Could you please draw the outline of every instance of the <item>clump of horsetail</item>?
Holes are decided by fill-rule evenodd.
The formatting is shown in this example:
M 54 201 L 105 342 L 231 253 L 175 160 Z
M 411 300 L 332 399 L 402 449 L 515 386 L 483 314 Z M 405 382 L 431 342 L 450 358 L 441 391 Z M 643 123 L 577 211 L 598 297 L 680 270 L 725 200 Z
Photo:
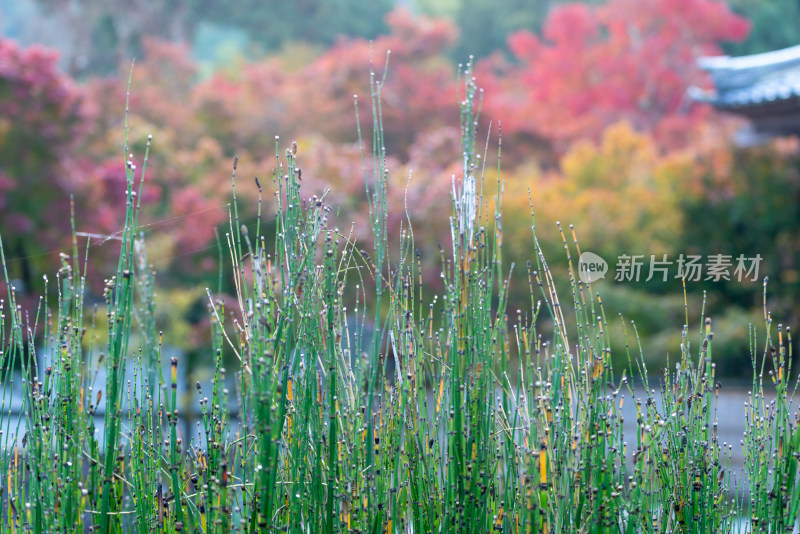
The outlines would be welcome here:
M 128 154 L 125 218 L 117 271 L 105 284 L 102 310 L 87 307 L 86 258 L 74 237 L 71 255 L 63 255 L 53 291 L 48 284 L 38 307 L 29 312 L 19 307 L 0 243 L 7 293 L 0 301 L 2 409 L 0 416 L 1 531 L 45 532 L 392 532 L 614 533 L 785 531 L 798 524 L 800 432 L 791 381 L 791 332 L 765 313 L 766 339 L 753 330 L 753 382 L 747 406 L 747 430 L 741 443 L 746 461 L 743 471 L 732 464 L 732 444 L 718 442 L 719 384 L 715 376 L 711 320 L 701 315 L 699 329 L 691 328 L 687 311 L 678 361 L 655 382 L 648 377 L 634 325 L 623 323 L 626 331 L 626 366 L 613 368 L 608 318 L 601 297 L 574 275 L 572 256 L 581 253 L 574 228 L 562 232 L 572 292 L 563 301 L 555 291 L 554 275 L 539 248 L 532 211 L 532 253 L 526 269 L 531 300 L 527 310 L 507 310 L 511 266 L 502 262 L 502 185 L 485 163 L 489 137 L 481 153 L 477 135 L 481 93 L 467 68 L 461 96 L 462 171 L 452 182 L 450 246 L 441 248 L 442 293 L 433 297 L 422 284 L 421 261 L 410 216 L 397 228 L 388 228 L 387 169 L 382 126 L 381 78 L 371 72 L 372 150 L 361 148 L 371 244 L 355 243 L 351 232 L 337 229 L 326 198 L 303 191 L 298 146 L 275 140 L 274 235 L 262 234 L 261 181 L 255 180 L 259 195 L 257 224 L 243 225 L 236 196 L 238 159 L 233 162 L 233 195 L 223 257 L 236 289 L 235 305 L 209 290 L 211 382 L 194 386 L 187 406 L 179 395 L 181 356 L 164 357 L 170 334 L 156 326 L 156 280 L 138 222 L 143 175 Z M 635 407 L 634 432 L 625 432 L 623 406 Z M 197 413 L 195 426 L 184 425 L 184 414 Z M 16 400 L 22 409 L 18 416 L 9 409 Z

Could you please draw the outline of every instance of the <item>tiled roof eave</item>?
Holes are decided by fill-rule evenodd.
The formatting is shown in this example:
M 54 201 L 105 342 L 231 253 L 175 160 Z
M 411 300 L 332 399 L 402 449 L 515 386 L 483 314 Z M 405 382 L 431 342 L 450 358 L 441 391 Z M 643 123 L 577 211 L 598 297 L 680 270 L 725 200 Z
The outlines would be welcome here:
M 800 97 L 792 97 L 794 98 L 773 102 L 744 105 L 729 105 L 714 103 L 715 108 L 721 111 L 737 114 L 755 120 L 768 118 L 783 117 L 781 118 L 795 117 L 800 126 Z

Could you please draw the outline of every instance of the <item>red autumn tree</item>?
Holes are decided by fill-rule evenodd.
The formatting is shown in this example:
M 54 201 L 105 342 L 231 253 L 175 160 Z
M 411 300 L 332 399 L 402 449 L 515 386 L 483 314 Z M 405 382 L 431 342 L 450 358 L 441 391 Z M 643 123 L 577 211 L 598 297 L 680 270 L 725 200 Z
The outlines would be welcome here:
M 663 147 L 679 146 L 686 140 L 686 130 L 708 115 L 708 107 L 691 101 L 687 94 L 688 86 L 705 84 L 707 78 L 695 63 L 699 56 L 721 53 L 717 43 L 744 39 L 749 31 L 749 22 L 731 11 L 725 2 L 718 0 L 611 0 L 599 7 L 576 3 L 556 7 L 548 18 L 541 37 L 525 31 L 514 34 L 509 40 L 510 48 L 519 62 L 518 66 L 502 65 L 503 79 L 487 75 L 498 66 L 498 58 L 483 63 L 481 82 L 487 85 L 488 115 L 502 119 L 504 131 L 544 137 L 562 148 L 577 138 L 599 139 L 605 127 L 624 119 L 637 129 L 652 132 Z
M 94 80 L 82 87 L 57 69 L 58 53 L 41 47 L 21 48 L 11 40 L 0 39 L 0 226 L 10 277 L 29 291 L 42 283 L 40 275 L 49 271 L 59 252 L 70 250 L 70 194 L 75 197 L 75 220 L 81 248 L 85 246 L 86 235 L 113 236 L 123 225 L 126 183 L 123 147 L 126 80 Z M 137 66 L 135 79 L 143 81 L 134 85 L 128 144 L 137 165 L 136 180 L 141 179 L 142 158 L 149 133 L 157 139 L 150 157 L 142 202 L 144 231 L 170 229 L 169 235 L 152 241 L 152 258 L 161 270 L 172 263 L 174 258 L 185 260 L 214 240 L 214 226 L 225 218 L 228 187 L 224 178 L 230 171 L 230 161 L 214 140 L 204 135 L 192 110 L 182 105 L 194 84 L 192 67 L 181 52 L 163 44 L 149 43 L 148 61 Z M 96 290 L 102 286 L 104 269 L 97 264 L 112 260 L 118 252 L 117 239 L 93 239 L 90 282 Z
M 61 243 L 61 238 L 69 234 L 69 194 L 75 191 L 80 174 L 93 168 L 92 164 L 74 152 L 86 134 L 92 113 L 79 87 L 57 69 L 58 53 L 38 46 L 22 49 L 13 41 L 0 38 L 0 210 L 0 229 L 11 278 L 22 282 L 22 286 L 29 288 L 35 282 L 36 263 Z
M 419 130 L 447 126 L 458 122 L 454 70 L 444 56 L 445 49 L 456 42 L 457 29 L 445 20 L 413 16 L 409 11 L 400 8 L 386 16 L 390 34 L 377 38 L 372 45 L 364 39 L 344 41 L 327 52 L 305 70 L 298 81 L 295 97 L 290 103 L 291 109 L 290 116 L 296 117 L 307 130 L 315 129 L 333 140 L 353 140 L 356 129 L 352 104 L 353 94 L 359 94 L 362 118 L 367 118 L 369 107 L 369 65 L 371 57 L 374 61 L 377 80 L 383 75 L 387 51 L 391 51 L 388 68 L 388 76 L 382 92 L 382 114 L 384 118 L 386 149 L 404 159 Z

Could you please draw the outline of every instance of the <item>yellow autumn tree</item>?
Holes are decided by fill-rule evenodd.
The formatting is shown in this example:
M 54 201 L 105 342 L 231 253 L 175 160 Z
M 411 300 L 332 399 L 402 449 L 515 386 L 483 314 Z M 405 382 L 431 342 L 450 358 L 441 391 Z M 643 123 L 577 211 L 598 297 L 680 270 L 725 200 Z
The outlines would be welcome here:
M 662 157 L 649 135 L 635 131 L 627 122 L 620 122 L 606 129 L 599 144 L 583 141 L 576 142 L 561 159 L 559 171 L 544 173 L 518 171 L 506 178 L 506 232 L 513 241 L 530 239 L 530 212 L 527 189 L 531 191 L 536 220 L 543 222 L 535 229 L 546 255 L 562 250 L 561 238 L 553 221 L 560 221 L 566 232 L 574 224 L 582 250 L 590 250 L 604 257 L 612 269 L 619 254 L 668 254 L 674 251 L 682 225 L 678 203 L 685 167 L 689 163 L 678 157 Z

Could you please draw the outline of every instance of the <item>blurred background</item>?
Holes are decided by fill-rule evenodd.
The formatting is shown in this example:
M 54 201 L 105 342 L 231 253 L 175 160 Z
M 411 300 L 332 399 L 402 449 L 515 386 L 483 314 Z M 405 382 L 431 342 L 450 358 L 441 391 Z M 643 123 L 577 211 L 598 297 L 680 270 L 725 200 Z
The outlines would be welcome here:
M 566 295 L 568 285 L 562 241 L 555 223 L 574 224 L 582 250 L 598 254 L 609 263 L 609 277 L 594 286 L 601 292 L 619 353 L 624 355 L 623 321 L 613 319 L 620 313 L 636 323 L 647 360 L 654 369 L 679 356 L 680 330 L 685 321 L 684 296 L 676 265 L 680 255 L 731 256 L 731 279 L 689 281 L 686 285 L 691 331 L 699 333 L 703 305 L 713 321 L 718 372 L 747 380 L 750 372 L 750 322 L 763 332 L 763 276 L 769 276 L 767 300 L 776 322 L 797 326 L 800 313 L 800 144 L 795 136 L 761 136 L 757 143 L 740 143 L 748 121 L 690 97 L 690 88 L 714 89 L 711 77 L 696 65 L 700 56 L 755 54 L 800 44 L 800 4 L 795 0 L 597 0 L 585 3 L 550 0 L 298 0 L 293 2 L 265 0 L 0 0 L 0 225 L 10 277 L 31 306 L 43 288 L 42 275 L 55 272 L 59 252 L 70 248 L 69 195 L 75 195 L 75 229 L 91 239 L 89 281 L 96 301 L 119 253 L 114 234 L 122 225 L 125 182 L 122 148 L 126 88 L 132 60 L 136 59 L 131 88 L 130 147 L 140 160 L 149 134 L 154 136 L 144 191 L 143 229 L 159 282 L 159 319 L 169 340 L 202 363 L 208 350 L 204 287 L 217 287 L 219 259 L 215 233 L 226 226 L 232 156 L 239 154 L 238 191 L 252 223 L 258 194 L 252 177 L 269 187 L 275 162 L 275 135 L 281 135 L 281 150 L 297 141 L 306 197 L 329 190 L 338 226 L 369 240 L 352 95 L 360 94 L 362 126 L 367 126 L 370 57 L 382 73 L 387 50 L 392 50 L 383 106 L 392 182 L 390 223 L 399 228 L 406 194 L 431 293 L 438 289 L 438 243 L 449 242 L 448 210 L 451 174 L 459 174 L 458 65 L 472 60 L 478 85 L 483 88 L 481 136 L 491 129 L 489 162 L 496 153 L 498 124 L 502 123 L 505 262 L 515 262 L 510 310 L 531 308 L 525 266 L 534 257 L 528 189 L 532 193 L 538 237 Z M 641 280 L 613 280 L 620 255 L 644 256 Z M 762 258 L 756 280 L 737 280 L 733 272 L 738 256 Z M 646 282 L 650 255 L 666 256 L 672 263 L 666 282 L 659 275 Z M 270 221 L 271 199 L 267 194 L 265 221 Z M 233 293 L 226 276 L 222 290 Z

